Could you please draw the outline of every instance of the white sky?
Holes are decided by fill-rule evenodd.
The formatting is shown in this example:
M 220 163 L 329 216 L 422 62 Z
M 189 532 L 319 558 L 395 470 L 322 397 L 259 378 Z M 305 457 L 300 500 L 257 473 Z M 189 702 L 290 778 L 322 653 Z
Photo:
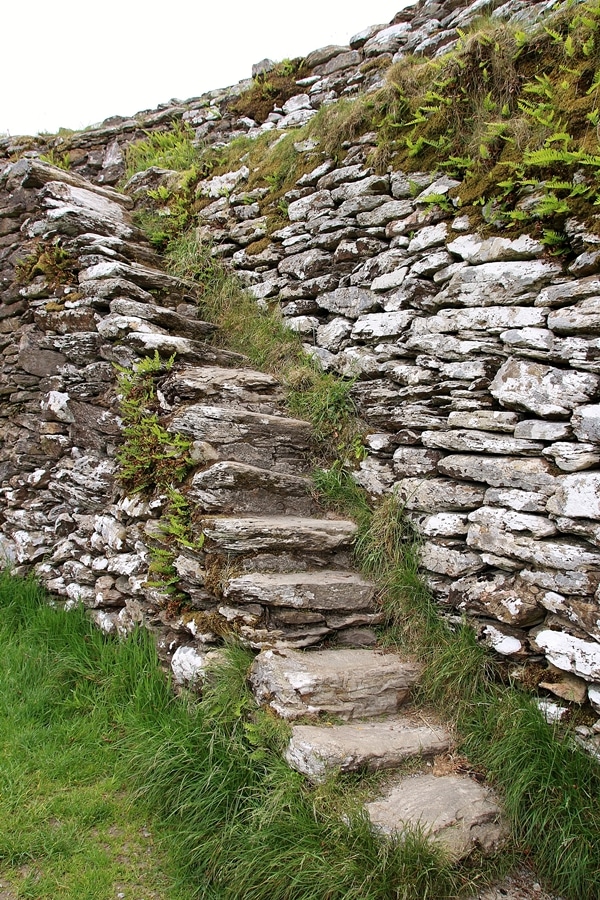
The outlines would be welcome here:
M 0 132 L 15 135 L 57 131 L 60 126 L 79 129 L 113 115 L 129 115 L 175 97 L 182 100 L 250 77 L 252 64 L 267 56 L 275 60 L 304 55 L 326 44 L 347 44 L 351 36 L 371 24 L 388 23 L 398 11 L 415 0 L 219 0 L 169 0 L 157 4 L 152 0 L 103 0 L 98 4 L 79 0 L 25 0 L 1 0 L 0 27 L 3 37 L 0 89 Z

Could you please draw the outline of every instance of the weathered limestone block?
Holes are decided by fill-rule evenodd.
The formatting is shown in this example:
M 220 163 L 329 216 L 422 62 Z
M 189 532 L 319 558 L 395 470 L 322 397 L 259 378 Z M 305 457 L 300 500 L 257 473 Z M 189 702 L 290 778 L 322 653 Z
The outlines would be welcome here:
M 170 357 L 175 353 L 179 357 L 198 363 L 204 362 L 209 365 L 224 366 L 238 366 L 244 362 L 245 358 L 240 354 L 224 350 L 205 343 L 174 335 L 145 332 L 131 332 L 124 337 L 123 343 L 132 347 L 143 355 L 152 355 L 156 350 L 161 357 Z
M 269 447 L 276 445 L 306 450 L 310 440 L 310 425 L 305 421 L 281 416 L 251 412 L 245 409 L 198 404 L 184 407 L 172 417 L 169 427 L 170 431 L 215 444 L 233 444 L 241 441 L 257 443 Z
M 597 682 L 600 678 L 600 644 L 594 641 L 586 641 L 563 632 L 546 629 L 542 629 L 535 634 L 534 641 L 537 646 L 557 668 L 570 672 L 588 681 Z
M 587 334 L 600 332 L 600 297 L 588 297 L 571 306 L 552 311 L 548 316 L 548 327 L 558 335 L 572 335 L 580 333 Z
M 484 489 L 478 485 L 458 483 L 448 479 L 436 478 L 429 479 L 415 478 L 404 478 L 394 484 L 394 491 L 405 504 L 408 509 L 420 510 L 431 513 L 436 513 L 442 510 L 470 510 L 482 505 L 484 494 Z
M 356 218 L 359 225 L 364 228 L 375 227 L 382 227 L 391 222 L 401 220 L 407 218 L 413 211 L 413 206 L 411 202 L 406 200 L 391 200 L 377 206 L 377 207 L 371 211 L 357 212 Z
M 585 373 L 565 370 L 517 359 L 509 359 L 500 369 L 490 387 L 490 391 L 501 403 L 521 409 L 529 410 L 541 416 L 566 415 L 576 407 L 587 402 L 597 391 L 600 384 L 600 379 L 596 376 Z
M 296 609 L 335 610 L 364 610 L 372 608 L 375 591 L 374 585 L 353 572 L 320 570 L 313 572 L 303 572 L 243 575 L 229 580 L 224 591 L 225 598 L 235 603 L 245 604 L 251 602 L 277 607 L 290 607 Z
M 229 511 L 259 513 L 296 514 L 310 514 L 316 505 L 310 495 L 312 483 L 309 478 L 276 472 L 271 470 L 229 461 L 223 461 L 215 464 L 195 474 L 187 496 L 204 512 L 225 512 Z
M 175 652 L 171 660 L 171 667 L 175 684 L 182 685 L 197 686 L 205 681 L 211 664 L 218 663 L 223 660 L 223 654 L 217 650 L 201 652 L 192 646 L 180 646 Z
M 488 457 L 473 455 L 457 455 L 444 456 L 437 467 L 442 474 L 455 478 L 484 482 L 494 487 L 513 488 L 542 493 L 549 495 L 556 489 L 557 479 L 552 472 L 552 466 L 544 460 L 513 457 Z
M 331 352 L 336 353 L 346 345 L 351 334 L 353 326 L 353 322 L 341 316 L 337 316 L 327 324 L 318 326 L 316 339 L 318 345 L 325 348 Z
M 508 507 L 519 512 L 534 513 L 539 512 L 546 513 L 547 494 L 538 492 L 515 489 L 490 488 L 486 491 L 484 501 L 486 506 L 501 506 Z
M 466 513 L 453 513 L 441 512 L 435 515 L 426 516 L 417 520 L 419 528 L 422 534 L 429 537 L 453 537 L 467 534 L 468 528 L 468 522 Z
M 552 459 L 559 469 L 568 472 L 573 472 L 583 470 L 591 467 L 600 461 L 600 448 L 597 444 L 566 442 L 557 442 L 542 450 L 543 456 Z
M 408 248 L 409 254 L 416 254 L 444 244 L 446 240 L 448 232 L 448 222 L 441 222 L 438 224 L 421 228 L 409 243 Z
M 583 474 L 571 475 L 558 479 L 556 493 L 548 500 L 547 509 L 551 514 L 576 518 L 583 518 L 596 519 L 600 518 L 600 473 L 595 472 Z
M 290 203 L 288 207 L 288 216 L 291 222 L 297 222 L 309 219 L 321 214 L 325 211 L 334 207 L 334 203 L 330 191 L 326 190 L 320 190 L 305 197 Z
M 463 429 L 465 430 L 431 431 L 422 432 L 422 441 L 424 446 L 448 450 L 456 452 L 477 452 L 489 454 L 520 454 L 529 456 L 539 454 L 543 449 L 544 445 L 538 442 L 499 435 L 495 433 Z
M 425 541 L 420 548 L 421 563 L 426 570 L 453 578 L 456 578 L 472 574 L 485 568 L 485 564 L 479 555 L 466 549 L 460 549 L 442 544 L 437 541 Z
M 469 411 L 452 411 L 448 417 L 448 425 L 452 428 L 461 428 L 475 430 L 510 433 L 515 432 L 518 421 L 518 414 L 509 412 L 482 409 Z M 514 434 L 518 438 L 530 438 L 532 435 L 518 435 Z
M 161 385 L 161 393 L 172 405 L 184 400 L 207 401 L 214 405 L 218 402 L 234 406 L 242 406 L 252 409 L 257 405 L 269 407 L 274 401 L 282 399 L 282 392 L 279 382 L 272 375 L 247 368 L 220 367 L 208 365 L 194 367 L 187 367 L 173 371 Z
M 568 423 L 547 421 L 533 419 L 531 420 L 525 420 L 517 423 L 514 430 L 514 436 L 518 438 L 547 441 L 557 441 L 571 436 L 571 428 Z
M 470 264 L 477 265 L 484 263 L 534 259 L 542 255 L 544 248 L 541 242 L 526 235 L 521 235 L 515 239 L 496 237 L 485 239 L 475 234 L 468 234 L 459 237 L 447 244 L 448 250 L 452 253 L 460 256 Z
M 545 310 L 533 307 L 521 307 L 515 306 L 507 307 L 487 306 L 482 308 L 454 309 L 445 309 L 428 318 L 415 320 L 415 332 L 448 333 L 468 331 L 484 331 L 490 334 L 499 334 L 506 329 L 518 329 L 535 326 L 543 326 L 545 322 Z
M 410 24 L 405 21 L 396 25 L 387 26 L 383 28 L 366 41 L 363 47 L 363 51 L 367 57 L 376 56 L 388 52 L 395 52 L 408 38 L 408 34 L 410 30 Z
M 398 655 L 369 650 L 345 650 L 322 650 L 317 653 L 301 653 L 293 651 L 268 651 L 259 655 L 254 662 L 250 674 L 250 683 L 258 703 L 267 703 L 280 717 L 291 720 L 308 715 L 329 714 L 348 720 L 366 716 L 373 717 L 386 714 L 394 714 L 407 697 L 418 676 L 418 668 L 415 664 L 404 661 Z
M 451 279 L 439 298 L 439 305 L 448 303 L 466 306 L 519 305 L 528 300 L 533 300 L 544 286 L 561 272 L 561 268 L 558 264 L 540 260 L 499 262 L 486 263 L 461 269 Z
M 371 195 L 387 195 L 389 190 L 389 175 L 372 175 L 355 182 L 343 184 L 332 191 L 332 196 L 334 201 L 342 205 L 348 201 L 354 200 Z M 348 215 L 349 213 L 340 209 L 340 215 Z
M 397 337 L 408 327 L 413 317 L 412 311 L 400 311 L 393 313 L 371 313 L 360 316 L 353 327 L 351 335 L 354 340 L 377 340 Z
M 250 551 L 267 551 L 282 552 L 286 550 L 299 551 L 326 552 L 349 546 L 356 535 L 357 525 L 351 521 L 308 518 L 289 516 L 271 516 L 267 517 L 228 518 L 224 517 L 213 518 L 203 523 L 203 531 L 207 538 L 221 551 L 228 551 L 234 553 L 244 553 Z
M 538 623 L 543 619 L 544 611 L 539 602 L 539 593 L 534 593 L 529 585 L 520 578 L 502 573 L 488 573 L 490 574 L 461 578 L 451 584 L 448 599 L 449 603 L 462 611 L 490 617 L 510 625 L 525 627 Z
M 347 287 L 334 290 L 319 295 L 317 299 L 319 306 L 326 310 L 352 319 L 356 319 L 363 314 L 371 312 L 379 307 L 379 298 L 369 290 L 357 287 Z
M 434 475 L 437 471 L 437 464 L 442 457 L 442 454 L 434 450 L 411 447 L 400 447 L 394 452 L 393 459 L 393 467 L 396 474 L 405 478 L 423 475 Z
M 498 557 L 518 560 L 536 567 L 558 569 L 556 570 L 595 569 L 600 565 L 600 552 L 593 549 L 589 544 L 561 539 L 551 541 L 509 531 L 500 517 L 494 518 L 487 511 L 485 517 L 481 515 L 481 521 L 472 521 L 467 537 L 467 545 L 486 554 L 491 554 Z M 538 518 L 546 522 L 541 517 L 523 516 L 528 519 Z M 523 523 L 523 532 L 528 526 Z
M 541 290 L 535 302 L 535 305 L 551 307 L 562 307 L 571 305 L 575 301 L 589 297 L 600 296 L 600 281 L 597 276 L 592 276 L 575 280 L 565 281 L 558 284 L 551 285 Z
M 297 725 L 292 727 L 292 736 L 284 757 L 291 767 L 305 775 L 312 781 L 321 781 L 330 773 L 338 771 L 374 771 L 398 767 L 404 761 L 413 757 L 425 758 L 446 751 L 452 741 L 448 732 L 442 728 L 413 722 L 405 717 L 394 717 L 382 722 L 355 722 L 351 724 L 328 726 Z
M 439 777 L 432 775 L 419 775 L 406 778 L 390 788 L 382 799 L 366 804 L 366 811 L 376 831 L 389 835 L 400 834 L 408 826 L 423 828 L 425 836 L 442 845 L 452 859 L 462 859 L 476 850 L 488 855 L 495 853 L 508 840 L 508 828 L 503 820 L 500 808 L 489 787 L 477 783 L 466 776 L 450 775 Z
M 590 601 L 571 596 L 567 599 L 563 594 L 551 590 L 541 592 L 539 596 L 539 602 L 544 609 L 568 623 L 575 631 L 579 630 L 585 634 L 589 635 L 593 640 L 600 641 L 600 615 L 599 604 L 596 598 Z
M 571 420 L 573 431 L 579 440 L 600 443 L 600 405 L 586 405 L 578 408 L 574 411 Z
M 328 271 L 331 265 L 331 259 L 330 254 L 316 249 L 312 249 L 288 257 L 281 261 L 278 266 L 278 270 L 281 274 L 290 275 L 295 278 L 302 281 L 313 278 Z
M 498 654 L 513 659 L 524 659 L 529 657 L 526 632 L 503 623 L 492 624 L 488 622 L 477 629 L 479 639 Z

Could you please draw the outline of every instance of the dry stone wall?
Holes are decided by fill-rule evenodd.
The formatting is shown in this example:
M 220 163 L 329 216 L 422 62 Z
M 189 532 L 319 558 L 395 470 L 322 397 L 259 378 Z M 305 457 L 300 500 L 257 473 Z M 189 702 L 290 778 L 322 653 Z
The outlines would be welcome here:
M 212 200 L 199 215 L 198 237 L 214 242 L 214 252 L 234 268 L 259 303 L 279 299 L 283 316 L 324 368 L 355 380 L 354 395 L 366 428 L 367 455 L 355 477 L 374 496 L 396 491 L 423 532 L 422 563 L 436 596 L 449 614 L 470 616 L 482 640 L 511 661 L 535 656 L 576 677 L 570 685 L 600 707 L 600 257 L 598 236 L 574 218 L 566 226 L 577 258 L 567 266 L 530 235 L 482 237 L 467 216 L 432 205 L 428 197 L 446 195 L 459 183 L 441 173 L 375 173 L 366 162 L 376 136 L 368 133 L 345 147 L 345 159 L 323 159 L 314 141 L 298 143 L 306 172 L 286 196 L 288 224 L 269 234 L 260 191 L 248 195 L 246 166 L 200 183 L 198 193 Z M 19 141 L 2 144 L 0 243 L 3 449 L 1 465 L 5 551 L 23 565 L 33 563 L 52 589 L 75 600 L 81 596 L 106 628 L 123 627 L 138 617 L 165 624 L 163 645 L 171 650 L 198 638 L 202 618 L 167 622 L 157 590 L 147 587 L 148 546 L 156 537 L 161 504 L 126 499 L 115 486 L 115 454 L 120 425 L 115 400 L 113 363 L 128 365 L 150 351 L 177 352 L 182 367 L 164 384 L 165 415 L 172 413 L 177 430 L 219 446 L 235 428 L 252 435 L 233 462 L 256 466 L 277 433 L 277 447 L 262 502 L 268 507 L 275 492 L 285 513 L 316 514 L 299 486 L 307 437 L 299 423 L 279 431 L 279 389 L 270 378 L 250 377 L 242 410 L 235 402 L 224 424 L 209 423 L 200 398 L 225 396 L 223 367 L 240 370 L 242 359 L 216 353 L 201 340 L 208 328 L 194 318 L 190 286 L 168 277 L 130 221 L 130 200 L 107 187 L 123 175 L 123 146 L 146 130 L 182 119 L 195 128 L 198 141 L 224 143 L 239 135 L 288 130 L 306 122 L 323 103 L 379 85 L 382 72 L 363 63 L 413 53 L 441 54 L 480 11 L 526 23 L 550 9 L 550 3 L 427 2 L 400 13 L 389 26 L 373 26 L 351 40 L 348 47 L 326 47 L 309 56 L 297 93 L 259 122 L 238 117 L 229 108 L 246 84 L 124 121 L 109 122 L 76 138 L 82 155 L 68 175 L 37 161 L 35 146 L 17 163 L 8 160 Z M 353 627 L 369 629 L 375 620 L 368 600 L 352 599 L 343 616 L 286 609 L 263 627 L 267 584 L 249 587 L 240 570 L 217 602 L 206 585 L 206 558 L 182 553 L 176 567 L 197 611 L 235 620 L 248 590 L 256 594 L 242 624 L 257 647 L 275 640 L 306 645 Z M 15 265 L 29 248 L 58 234 L 77 259 L 72 285 L 54 290 L 43 272 L 23 287 L 15 282 Z M 208 512 L 246 496 L 230 469 L 206 475 L 215 459 L 201 463 L 190 493 Z M 223 552 L 240 552 L 239 535 L 231 523 L 212 536 Z M 346 567 L 348 535 L 333 538 L 331 570 Z M 245 550 L 264 555 L 267 583 L 273 536 L 258 546 L 256 534 Z M 158 184 L 169 172 L 133 179 L 132 194 L 150 177 Z M 303 559 L 318 553 L 307 538 Z M 257 412 L 267 428 L 252 430 Z

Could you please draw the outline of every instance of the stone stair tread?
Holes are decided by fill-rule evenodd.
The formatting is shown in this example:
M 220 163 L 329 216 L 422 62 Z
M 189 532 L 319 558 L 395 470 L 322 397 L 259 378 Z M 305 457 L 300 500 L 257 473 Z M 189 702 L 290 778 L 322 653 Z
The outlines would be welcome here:
M 441 845 L 453 860 L 463 859 L 475 850 L 487 855 L 495 853 L 508 840 L 508 828 L 498 801 L 490 787 L 475 781 L 467 775 L 452 774 L 439 776 L 427 774 L 405 777 L 389 785 L 383 797 L 365 805 L 365 809 L 373 826 L 378 832 L 388 835 L 398 834 L 407 828 L 420 828 L 427 837 Z
M 451 736 L 444 728 L 417 721 L 407 716 L 394 716 L 381 721 L 356 721 L 341 725 L 295 725 L 285 756 L 290 766 L 315 781 L 321 780 L 329 773 L 335 771 L 377 770 L 395 768 L 407 759 L 420 756 L 427 757 L 447 750 L 451 742 Z
M 283 391 L 279 382 L 271 375 L 250 369 L 207 365 L 200 367 L 189 366 L 174 373 L 167 378 L 161 388 L 164 395 L 172 404 L 176 399 L 185 400 L 219 402 L 235 405 L 261 402 L 273 405 L 277 401 L 283 398 Z
M 237 512 L 291 514 L 309 515 L 315 511 L 317 505 L 311 495 L 312 482 L 308 477 L 279 472 L 235 461 L 221 461 L 195 474 L 188 495 L 203 512 L 228 512 L 228 506 Z
M 289 549 L 297 551 L 314 550 L 319 552 L 332 551 L 350 544 L 356 533 L 357 527 L 353 521 L 330 519 L 322 519 L 294 516 L 253 516 L 237 517 L 212 517 L 203 521 L 203 531 L 206 537 L 221 550 L 233 552 L 276 550 L 284 551 Z
M 312 715 L 326 714 L 340 717 L 345 720 L 394 714 L 407 697 L 419 674 L 418 665 L 395 654 L 365 649 L 344 649 L 305 652 L 290 650 L 266 650 L 257 656 L 251 669 L 250 680 L 257 702 L 269 705 L 282 718 L 290 720 Z
M 230 579 L 225 588 L 225 597 L 235 599 L 236 602 L 258 602 L 269 606 L 329 610 L 363 610 L 372 608 L 376 587 L 357 572 L 338 570 L 316 570 L 316 571 L 256 574 L 247 574 Z

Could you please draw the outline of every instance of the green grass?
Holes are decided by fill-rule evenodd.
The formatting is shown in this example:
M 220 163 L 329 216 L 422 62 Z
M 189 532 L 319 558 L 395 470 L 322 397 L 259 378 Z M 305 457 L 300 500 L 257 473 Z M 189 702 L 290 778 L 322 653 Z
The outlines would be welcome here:
M 170 704 L 170 694 L 158 670 L 148 638 L 141 634 L 123 645 L 107 639 L 85 619 L 81 610 L 66 614 L 47 605 L 42 591 L 31 581 L 24 581 L 0 572 L 0 754 L 0 882 L 10 898 L 109 900 L 121 889 L 126 895 L 167 900 L 187 900 L 191 893 L 177 889 L 175 875 L 163 849 L 156 846 L 147 808 L 132 803 L 132 792 L 119 769 L 119 744 L 127 716 L 144 716 L 157 703 Z
M 125 178 L 129 179 L 136 173 L 144 170 L 153 166 L 182 172 L 191 168 L 199 159 L 199 153 L 193 145 L 194 131 L 187 126 L 178 124 L 168 131 L 159 131 L 147 133 L 147 137 L 139 141 L 130 144 L 125 148 L 126 168 Z

